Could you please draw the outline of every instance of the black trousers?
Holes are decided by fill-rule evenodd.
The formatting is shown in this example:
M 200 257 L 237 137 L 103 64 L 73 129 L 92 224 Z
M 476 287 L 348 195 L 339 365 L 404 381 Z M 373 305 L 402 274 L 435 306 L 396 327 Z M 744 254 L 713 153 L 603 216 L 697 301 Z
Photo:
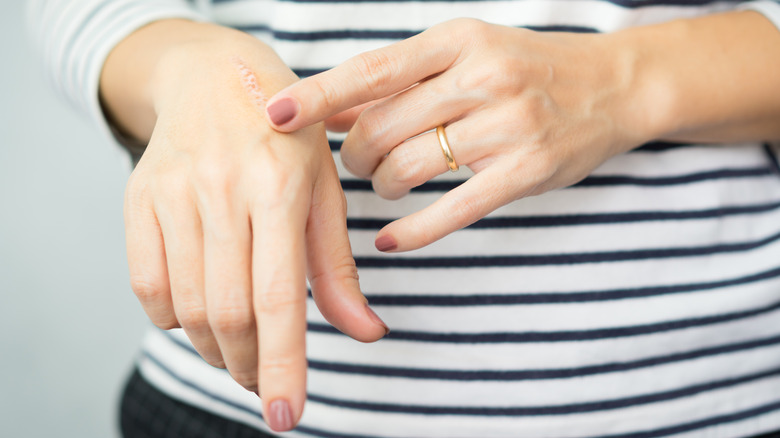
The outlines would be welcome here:
M 226 419 L 173 399 L 146 382 L 136 368 L 130 377 L 125 387 L 120 406 L 120 419 L 122 435 L 126 438 L 275 438 L 273 436 L 234 421 Z M 780 431 L 759 435 L 751 438 L 780 438 Z
M 120 404 L 120 428 L 124 438 L 273 438 L 275 437 L 235 421 L 226 419 L 171 398 L 148 383 L 135 369 L 125 385 Z

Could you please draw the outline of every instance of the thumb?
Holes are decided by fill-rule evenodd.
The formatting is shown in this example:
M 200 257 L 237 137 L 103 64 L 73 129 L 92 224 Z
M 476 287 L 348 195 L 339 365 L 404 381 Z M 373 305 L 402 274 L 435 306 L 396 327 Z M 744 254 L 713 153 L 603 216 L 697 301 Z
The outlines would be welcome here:
M 328 322 L 347 335 L 362 342 L 373 342 L 385 336 L 389 331 L 386 325 L 368 305 L 367 300 L 360 290 L 357 271 L 349 242 L 346 225 L 346 204 L 334 166 L 331 162 L 329 166 L 315 186 L 311 210 L 307 226 L 307 250 L 309 277 L 315 302 L 319 310 Z

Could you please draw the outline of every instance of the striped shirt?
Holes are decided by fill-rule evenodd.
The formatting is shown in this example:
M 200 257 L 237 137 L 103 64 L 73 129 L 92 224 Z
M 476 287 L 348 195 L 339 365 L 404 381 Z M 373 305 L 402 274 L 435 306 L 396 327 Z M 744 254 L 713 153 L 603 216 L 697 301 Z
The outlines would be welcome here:
M 577 185 L 508 204 L 480 221 L 421 250 L 397 254 L 377 253 L 372 242 L 377 231 L 387 222 L 421 209 L 469 177 L 468 171 L 444 175 L 417 188 L 401 201 L 386 202 L 372 192 L 370 184 L 339 170 L 347 200 L 350 237 L 364 293 L 393 331 L 378 343 L 362 344 L 347 338 L 325 322 L 311 299 L 308 304 L 308 401 L 300 426 L 284 437 L 646 437 L 677 436 L 738 437 L 780 429 L 780 171 L 774 149 L 764 144 L 706 145 L 657 142 L 609 160 Z M 31 25 L 55 87 L 108 133 L 97 99 L 98 76 L 105 57 L 118 41 L 149 21 L 173 17 L 208 20 L 249 32 L 271 45 L 297 74 L 304 77 L 329 68 L 360 52 L 381 47 L 454 17 L 470 16 L 494 23 L 543 31 L 602 32 L 745 7 L 755 8 L 780 25 L 780 4 L 774 1 L 648 0 L 167 0 L 63 1 L 35 1 L 30 9 Z M 257 398 L 234 383 L 227 372 L 205 364 L 182 332 L 152 330 L 145 339 L 140 367 L 145 378 L 172 397 L 267 431 Z M 342 136 L 332 135 L 329 140 L 337 164 Z

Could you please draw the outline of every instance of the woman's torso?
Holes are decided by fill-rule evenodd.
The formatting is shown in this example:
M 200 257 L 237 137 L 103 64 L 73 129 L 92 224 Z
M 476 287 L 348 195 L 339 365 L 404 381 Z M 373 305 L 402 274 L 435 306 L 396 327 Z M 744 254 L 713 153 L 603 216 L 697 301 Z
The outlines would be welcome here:
M 468 176 L 468 170 L 441 176 L 399 201 L 382 200 L 362 181 L 339 169 L 348 202 L 350 236 L 365 295 L 393 331 L 376 344 L 360 344 L 327 325 L 310 299 L 307 347 L 310 363 L 307 406 L 300 427 L 290 436 L 440 437 L 524 437 L 663 436 L 679 433 L 713 436 L 742 436 L 780 427 L 780 175 L 770 149 L 762 145 L 684 145 L 657 142 L 608 161 L 577 186 L 510 203 L 472 226 L 416 252 L 382 255 L 372 243 L 381 225 L 428 205 Z M 204 1 L 199 7 L 218 22 L 250 32 L 272 45 L 292 68 L 302 77 L 327 69 L 360 52 L 387 45 L 447 19 L 468 16 L 503 25 L 528 27 L 541 31 L 603 32 L 734 8 L 734 3 L 675 1 L 377 1 Z M 233 383 L 225 371 L 211 368 L 198 358 L 182 333 L 150 332 L 141 366 L 144 375 L 170 394 L 205 408 L 262 427 L 257 399 Z M 337 164 L 340 135 L 331 140 Z

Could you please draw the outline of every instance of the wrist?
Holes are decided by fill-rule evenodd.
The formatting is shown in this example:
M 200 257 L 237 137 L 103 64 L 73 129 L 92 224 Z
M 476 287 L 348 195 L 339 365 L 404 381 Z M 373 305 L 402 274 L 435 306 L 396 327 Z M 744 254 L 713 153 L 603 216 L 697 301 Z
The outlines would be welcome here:
M 171 97 L 183 92 L 196 92 L 213 86 L 226 87 L 242 83 L 242 79 L 251 74 L 256 82 L 258 90 L 268 97 L 297 80 L 296 76 L 281 60 L 272 49 L 259 40 L 245 33 L 215 25 L 199 23 L 200 29 L 190 28 L 189 31 L 195 33 L 192 37 L 169 46 L 159 58 L 149 82 L 149 97 L 155 111 L 159 111 Z M 221 82 L 216 85 L 213 81 Z
M 754 12 L 738 11 L 627 29 L 604 36 L 618 57 L 633 63 L 633 84 L 625 104 L 634 126 L 651 139 L 700 142 L 760 141 L 780 137 L 780 101 L 772 91 L 780 88 L 780 77 L 775 73 L 780 67 L 780 34 L 766 19 Z
M 632 140 L 631 148 L 653 140 L 665 137 L 668 133 L 676 130 L 677 119 L 672 116 L 675 112 L 674 76 L 671 70 L 663 68 L 661 55 L 655 50 L 657 39 L 664 39 L 664 34 L 656 35 L 644 28 L 634 28 L 599 36 L 605 52 L 610 59 L 608 63 L 611 67 L 613 83 L 618 84 L 614 108 L 615 112 L 614 116 L 621 128 L 630 133 Z M 648 45 L 648 40 L 654 43 Z
M 109 116 L 121 131 L 143 141 L 148 141 L 159 114 L 167 108 L 175 109 L 185 101 L 193 102 L 192 95 L 200 95 L 205 98 L 208 93 L 225 93 L 230 91 L 230 85 L 241 86 L 241 68 L 252 73 L 258 89 L 268 96 L 298 79 L 268 46 L 255 38 L 242 32 L 212 24 L 172 19 L 152 23 L 132 34 L 116 47 L 107 60 L 101 78 L 101 100 Z M 230 93 L 234 96 L 243 96 L 247 94 Z

